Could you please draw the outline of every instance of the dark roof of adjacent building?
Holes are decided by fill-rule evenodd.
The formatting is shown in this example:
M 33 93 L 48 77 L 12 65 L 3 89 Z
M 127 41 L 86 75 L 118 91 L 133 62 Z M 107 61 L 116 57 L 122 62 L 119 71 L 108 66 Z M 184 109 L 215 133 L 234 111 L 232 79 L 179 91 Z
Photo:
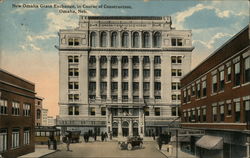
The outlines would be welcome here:
M 209 56 L 203 61 L 195 68 L 187 74 L 181 79 L 182 87 L 186 86 L 188 84 L 194 80 L 207 72 L 235 54 L 236 53 L 241 51 L 249 47 L 250 38 L 249 37 L 249 25 L 248 25 L 224 44 L 216 50 Z

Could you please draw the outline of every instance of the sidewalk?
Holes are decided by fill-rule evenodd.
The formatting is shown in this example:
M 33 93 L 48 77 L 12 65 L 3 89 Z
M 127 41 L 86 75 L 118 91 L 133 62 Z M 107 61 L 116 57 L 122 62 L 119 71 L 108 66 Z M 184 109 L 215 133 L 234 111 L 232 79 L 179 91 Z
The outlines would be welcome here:
M 168 158 L 176 158 L 176 150 L 175 146 L 169 145 L 163 145 L 161 150 L 159 150 L 159 148 L 157 144 L 155 145 L 157 145 L 156 148 L 161 152 Z M 178 152 L 178 158 L 196 158 L 196 156 L 190 154 L 185 152 L 181 151 L 179 147 Z
M 47 145 L 35 145 L 35 152 L 30 153 L 25 155 L 23 155 L 17 158 L 39 158 L 46 155 L 56 152 L 56 150 L 49 150 Z

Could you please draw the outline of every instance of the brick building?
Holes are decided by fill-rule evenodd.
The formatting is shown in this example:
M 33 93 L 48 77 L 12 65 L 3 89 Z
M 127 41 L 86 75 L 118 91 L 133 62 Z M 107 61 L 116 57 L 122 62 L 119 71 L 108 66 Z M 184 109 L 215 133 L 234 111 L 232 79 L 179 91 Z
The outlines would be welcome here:
M 250 115 L 250 69 L 249 26 L 247 26 L 218 49 L 193 70 L 181 79 L 181 91 L 182 99 L 181 103 L 182 121 L 181 125 L 184 128 L 200 129 L 205 131 L 205 135 L 199 139 L 200 138 L 194 138 L 192 144 L 195 142 L 196 147 L 191 147 L 196 155 L 202 157 L 208 157 L 219 158 L 223 157 L 228 158 L 239 158 L 249 156 L 249 143 L 248 143 L 250 131 L 249 121 Z
M 34 142 L 34 126 L 35 122 L 34 118 L 35 116 L 34 112 L 35 108 L 35 84 L 28 81 L 10 73 L 0 69 L 0 154 L 5 158 L 13 158 L 35 151 Z
M 43 100 L 44 98 L 36 96 L 35 103 L 35 126 L 41 126 L 42 124 L 42 114 L 43 104 Z

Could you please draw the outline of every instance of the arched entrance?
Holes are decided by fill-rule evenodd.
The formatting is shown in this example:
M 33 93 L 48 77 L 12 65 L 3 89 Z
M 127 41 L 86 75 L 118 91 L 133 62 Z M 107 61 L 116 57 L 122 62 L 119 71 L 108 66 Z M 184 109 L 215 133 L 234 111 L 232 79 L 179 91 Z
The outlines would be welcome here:
M 138 136 L 139 135 L 138 130 L 138 124 L 139 123 L 135 122 L 133 124 L 133 136 Z
M 113 137 L 117 137 L 118 135 L 118 123 L 117 122 L 113 122 L 112 127 L 112 135 Z
M 123 137 L 127 137 L 129 134 L 129 123 L 126 121 L 125 120 L 122 124 L 122 133 Z

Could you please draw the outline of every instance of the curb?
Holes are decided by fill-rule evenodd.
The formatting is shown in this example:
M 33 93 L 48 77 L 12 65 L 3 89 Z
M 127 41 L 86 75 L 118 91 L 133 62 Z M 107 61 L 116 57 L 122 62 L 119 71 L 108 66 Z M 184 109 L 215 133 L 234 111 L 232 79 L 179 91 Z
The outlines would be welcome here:
M 37 158 L 41 158 L 45 156 L 49 155 L 58 151 L 60 150 L 54 150 L 54 151 L 46 154 L 39 157 Z

